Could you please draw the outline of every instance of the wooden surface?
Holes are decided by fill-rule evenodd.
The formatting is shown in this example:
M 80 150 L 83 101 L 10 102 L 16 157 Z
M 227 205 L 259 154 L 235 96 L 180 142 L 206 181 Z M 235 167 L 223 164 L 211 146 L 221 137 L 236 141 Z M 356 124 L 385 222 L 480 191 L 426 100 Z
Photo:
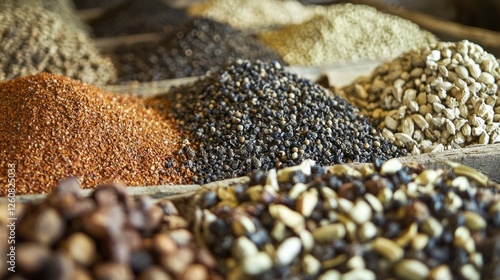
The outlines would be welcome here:
M 355 63 L 323 66 L 319 67 L 309 67 L 289 66 L 285 67 L 286 70 L 312 80 L 315 81 L 323 74 L 328 75 L 330 86 L 339 88 L 349 85 L 357 78 L 361 76 L 369 76 L 372 72 L 382 61 L 380 60 L 374 60 Z M 173 86 L 177 86 L 191 83 L 202 77 L 198 76 L 196 77 L 189 77 L 148 82 L 132 82 L 124 84 L 102 86 L 101 88 L 107 91 L 119 93 L 128 93 L 145 97 L 150 97 L 166 93 Z
M 488 145 L 481 145 L 473 146 L 461 149 L 448 150 L 440 153 L 426 154 L 398 158 L 402 163 L 415 162 L 423 164 L 429 168 L 443 168 L 446 161 L 452 161 L 477 169 L 489 177 L 492 182 L 500 182 L 500 144 L 492 144 Z M 175 200 L 178 205 L 189 201 L 193 194 L 203 186 L 197 185 L 165 185 L 161 186 L 127 187 L 127 192 L 133 196 L 150 196 L 156 199 L 170 199 Z M 212 188 L 216 186 L 225 186 L 232 185 L 236 183 L 243 183 L 247 181 L 248 177 L 239 177 L 206 184 L 202 187 Z M 39 201 L 45 198 L 46 195 L 18 195 L 16 198 L 17 202 Z M 92 190 L 82 190 L 82 195 L 88 195 Z M 0 203 L 6 203 L 6 198 L 0 197 Z M 354 163 L 350 165 L 359 167 L 364 164 L 358 163 Z

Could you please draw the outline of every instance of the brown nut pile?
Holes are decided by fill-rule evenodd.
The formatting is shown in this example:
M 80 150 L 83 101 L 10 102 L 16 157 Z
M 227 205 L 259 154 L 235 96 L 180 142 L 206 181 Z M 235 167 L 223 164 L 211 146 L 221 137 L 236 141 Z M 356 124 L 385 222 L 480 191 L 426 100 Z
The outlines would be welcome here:
M 150 198 L 145 197 L 135 200 L 127 195 L 124 188 L 115 184 L 99 186 L 89 197 L 81 196 L 78 182 L 74 179 L 67 179 L 59 184 L 55 191 L 48 196 L 42 204 L 28 204 L 17 222 L 15 250 L 16 256 L 16 276 L 25 279 L 100 279 L 104 280 L 151 279 L 223 279 L 215 270 L 216 261 L 210 253 L 196 245 L 192 233 L 187 230 L 188 223 L 179 214 L 175 206 L 169 201 L 154 203 Z
M 487 177 L 466 166 L 450 163 L 452 170 L 426 169 L 416 164 L 404 165 L 394 159 L 383 163 L 377 159 L 372 166 L 366 166 L 358 170 L 342 164 L 324 168 L 307 161 L 298 166 L 276 171 L 254 172 L 247 183 L 201 191 L 196 198 L 195 236 L 216 256 L 228 279 L 440 279 L 500 279 L 500 202 L 499 186 L 488 181 Z

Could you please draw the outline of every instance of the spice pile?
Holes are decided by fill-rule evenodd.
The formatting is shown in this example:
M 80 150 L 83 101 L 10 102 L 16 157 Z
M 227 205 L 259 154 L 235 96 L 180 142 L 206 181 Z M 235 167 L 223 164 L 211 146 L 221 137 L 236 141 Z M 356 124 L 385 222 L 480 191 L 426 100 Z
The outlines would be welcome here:
M 8 164 L 16 164 L 17 173 L 16 178 L 18 194 L 31 194 L 48 192 L 59 180 L 69 176 L 79 177 L 83 187 L 88 188 L 102 182 L 121 181 L 128 186 L 140 186 L 168 184 L 187 184 L 190 172 L 181 167 L 183 161 L 177 160 L 177 153 L 182 147 L 181 133 L 171 120 L 166 120 L 155 111 L 146 109 L 136 97 L 121 95 L 103 92 L 98 88 L 61 76 L 44 73 L 24 77 L 0 84 L 0 176 L 2 185 L 6 185 Z M 8 189 L 2 188 L 0 195 L 6 195 Z
M 297 24 L 311 18 L 315 12 L 314 6 L 303 6 L 300 2 L 296 1 L 262 0 L 254 0 L 250 1 L 242 0 L 210 0 L 191 5 L 188 9 L 188 13 L 193 16 L 202 16 L 214 19 L 218 21 L 227 23 L 235 27 L 245 29 L 253 29 L 292 24 Z
M 437 41 L 434 36 L 408 20 L 380 12 L 370 6 L 347 4 L 339 4 L 316 10 L 316 16 L 304 23 L 288 26 L 277 30 L 262 32 L 258 38 L 275 49 L 284 59 L 288 63 L 292 65 L 322 65 L 365 60 L 395 57 L 411 49 L 426 46 Z
M 345 88 L 346 94 L 353 102 L 363 108 L 364 112 L 379 122 L 384 136 L 400 146 L 404 146 L 414 154 L 441 151 L 448 149 L 463 147 L 474 144 L 487 144 L 500 142 L 500 101 L 497 96 L 500 83 L 500 64 L 494 56 L 486 52 L 478 45 L 465 40 L 458 42 L 440 42 L 435 45 L 406 53 L 392 61 L 383 64 L 376 68 L 370 78 L 360 78 L 351 85 Z
M 187 229 L 188 224 L 170 201 L 155 203 L 147 197 L 136 200 L 126 194 L 124 188 L 118 185 L 101 185 L 88 197 L 82 197 L 79 193 L 79 188 L 77 180 L 65 180 L 40 205 L 34 204 L 25 205 L 23 213 L 18 217 L 17 224 L 15 249 L 16 261 L 16 276 L 25 279 L 49 279 L 53 280 L 76 279 L 119 279 L 123 280 L 136 279 L 142 280 L 157 279 L 223 279 L 215 270 L 216 260 L 208 251 L 196 245 L 193 234 Z M 7 243 L 1 243 L 2 248 Z
M 375 161 L 374 168 L 366 166 L 359 171 L 343 165 L 324 168 L 307 161 L 296 167 L 266 173 L 258 171 L 251 174 L 249 183 L 204 190 L 198 193 L 193 205 L 197 207 L 194 225 L 195 236 L 214 254 L 228 279 L 437 279 L 500 279 L 500 197 L 498 185 L 486 186 L 488 179 L 474 169 L 459 165 L 448 171 L 427 169 L 415 164 L 404 166 L 395 159 L 385 162 Z
M 0 81 L 10 80 L 16 77 L 24 76 L 41 72 L 46 72 L 63 75 L 86 82 L 96 84 L 106 84 L 113 81 L 116 76 L 116 71 L 111 61 L 101 56 L 95 48 L 87 34 L 81 30 L 74 28 L 63 20 L 59 16 L 39 7 L 24 5 L 21 7 L 0 12 L 0 62 Z
M 245 175 L 252 170 L 261 168 L 265 170 L 296 165 L 305 159 L 313 159 L 324 165 L 345 162 L 370 162 L 376 157 L 386 159 L 405 155 L 406 151 L 399 149 L 381 136 L 379 132 L 344 99 L 333 95 L 323 88 L 308 80 L 283 70 L 280 64 L 276 62 L 267 64 L 259 61 L 252 63 L 248 61 L 239 60 L 227 68 L 189 85 L 173 89 L 166 97 L 171 105 L 171 112 L 176 119 L 180 127 L 188 133 L 193 144 L 197 146 L 196 152 L 187 146 L 183 153 L 190 157 L 189 165 L 196 176 L 193 182 L 207 182 Z
M 234 62 L 238 58 L 254 60 L 258 59 L 269 62 L 282 60 L 275 52 L 246 33 L 232 27 L 227 24 L 204 18 L 193 18 L 181 26 L 158 43 L 134 45 L 120 48 L 114 51 L 112 56 L 119 73 L 119 81 L 146 81 L 204 75 L 208 72 L 216 71 L 226 64 Z
M 74 4 L 77 9 L 85 9 L 104 8 L 108 8 L 131 0 L 73 0 Z
M 41 1 L 37 0 L 2 0 L 0 3 L 0 12 L 8 12 L 8 10 L 13 10 L 17 8 L 38 9 L 43 9 L 52 13 L 59 17 L 66 25 L 87 31 L 89 30 L 89 26 L 87 25 L 76 16 L 74 3 L 70 0 L 45 0 Z
M 173 8 L 162 0 L 143 0 L 141 1 L 129 1 L 108 10 L 98 18 L 89 23 L 93 30 L 93 34 L 97 37 L 108 37 L 133 34 L 152 32 L 170 32 L 188 18 L 184 9 Z

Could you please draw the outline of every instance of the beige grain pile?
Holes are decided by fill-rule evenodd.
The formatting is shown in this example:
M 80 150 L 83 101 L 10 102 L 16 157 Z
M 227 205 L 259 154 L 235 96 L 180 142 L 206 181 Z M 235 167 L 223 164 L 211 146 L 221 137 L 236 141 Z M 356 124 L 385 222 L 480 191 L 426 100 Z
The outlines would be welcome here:
M 347 4 L 340 4 L 322 8 L 315 8 L 316 16 L 303 23 L 284 27 L 278 30 L 264 32 L 258 36 L 264 42 L 273 48 L 291 65 L 325 65 L 395 57 L 411 49 L 426 46 L 437 41 L 436 37 L 428 31 L 423 30 L 417 25 L 405 19 L 380 12 L 370 6 Z
M 193 16 L 203 16 L 227 23 L 235 27 L 245 29 L 252 29 L 301 23 L 313 17 L 316 9 L 314 6 L 303 6 L 300 2 L 296 1 L 260 0 L 211 0 L 193 5 L 188 9 L 188 13 Z

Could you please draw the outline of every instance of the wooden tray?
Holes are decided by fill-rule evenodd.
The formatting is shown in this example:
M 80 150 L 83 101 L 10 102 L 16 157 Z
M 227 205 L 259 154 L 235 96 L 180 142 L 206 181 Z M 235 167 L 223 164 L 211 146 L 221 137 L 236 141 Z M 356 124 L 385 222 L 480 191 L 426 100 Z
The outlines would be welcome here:
M 433 153 L 404 157 L 398 158 L 402 163 L 414 162 L 422 164 L 429 168 L 446 168 L 445 162 L 450 161 L 462 164 L 476 169 L 488 176 L 491 181 L 500 183 L 500 144 L 492 144 L 488 145 L 479 145 L 471 146 L 466 148 L 449 150 L 437 153 Z M 170 199 L 175 201 L 180 204 L 187 203 L 197 190 L 203 187 L 212 188 L 218 186 L 223 186 L 246 182 L 250 178 L 246 177 L 240 177 L 236 178 L 223 180 L 207 184 L 203 186 L 197 185 L 169 185 L 157 186 L 127 187 L 127 192 L 133 196 L 149 196 L 155 199 Z M 16 201 L 21 203 L 41 201 L 46 197 L 46 193 L 36 195 L 16 195 Z M 352 163 L 351 166 L 359 167 L 368 163 Z M 82 195 L 87 195 L 93 190 L 87 189 L 82 191 Z M 5 197 L 0 197 L 0 203 L 6 203 L 7 201 Z

